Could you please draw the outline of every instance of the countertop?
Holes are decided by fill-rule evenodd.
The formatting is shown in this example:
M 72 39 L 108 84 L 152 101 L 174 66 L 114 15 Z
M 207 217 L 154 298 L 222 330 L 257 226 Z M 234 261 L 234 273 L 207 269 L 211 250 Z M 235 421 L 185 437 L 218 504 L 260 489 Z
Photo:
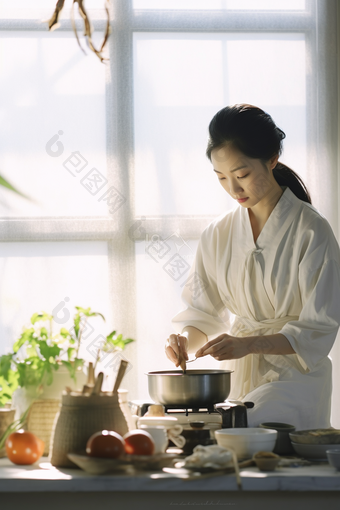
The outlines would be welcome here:
M 31 466 L 18 466 L 13 464 L 6 458 L 0 459 L 0 492 L 49 492 L 60 491 L 67 492 L 120 491 L 139 492 L 162 491 L 179 491 L 183 492 L 200 491 L 238 491 L 235 474 L 227 474 L 198 478 L 194 480 L 185 480 L 175 477 L 172 473 L 140 471 L 135 474 L 109 474 L 97 476 L 89 474 L 79 469 L 63 468 L 55 468 L 48 461 L 48 457 L 42 457 L 39 462 Z M 274 472 L 261 472 L 255 467 L 241 469 L 242 491 L 339 491 L 340 499 L 340 472 L 325 463 L 320 463 L 301 467 L 278 467 Z

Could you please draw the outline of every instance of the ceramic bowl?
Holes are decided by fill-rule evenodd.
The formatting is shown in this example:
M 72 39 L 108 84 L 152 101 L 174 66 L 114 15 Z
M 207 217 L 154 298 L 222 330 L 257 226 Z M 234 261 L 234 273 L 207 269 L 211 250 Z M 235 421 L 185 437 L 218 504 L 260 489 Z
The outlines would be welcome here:
M 326 454 L 328 459 L 329 464 L 337 470 L 340 471 L 340 448 L 331 448 L 326 450 Z
M 292 445 L 296 453 L 300 456 L 307 459 L 327 459 L 326 451 L 337 447 L 337 445 L 312 444 L 301 444 L 292 442 Z
M 276 467 L 281 459 L 280 456 L 279 456 L 274 453 L 270 452 L 261 451 L 254 454 L 253 459 L 255 462 L 258 468 L 262 471 L 271 471 L 275 470 Z
M 261 451 L 266 451 L 270 452 L 273 450 L 277 436 L 277 430 L 258 428 L 231 428 L 216 430 L 215 433 L 215 437 L 218 445 L 226 448 L 230 448 L 234 450 L 239 460 L 252 458 L 255 453 Z
M 290 438 L 293 443 L 306 444 L 313 445 L 340 445 L 340 430 L 330 428 L 326 429 L 317 429 L 301 430 L 289 433 Z

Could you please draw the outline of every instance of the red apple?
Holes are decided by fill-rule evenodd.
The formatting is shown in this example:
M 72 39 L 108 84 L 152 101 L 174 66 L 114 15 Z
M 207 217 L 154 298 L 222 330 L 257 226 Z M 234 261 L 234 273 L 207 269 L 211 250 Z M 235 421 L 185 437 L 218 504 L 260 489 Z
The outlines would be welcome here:
M 136 429 L 125 434 L 123 438 L 125 443 L 125 453 L 133 455 L 153 455 L 155 448 L 155 444 L 153 439 L 151 435 L 146 431 Z
M 92 435 L 87 442 L 86 448 L 86 452 L 89 456 L 103 458 L 120 458 L 125 451 L 125 446 L 123 438 L 117 433 L 113 431 L 102 430 Z

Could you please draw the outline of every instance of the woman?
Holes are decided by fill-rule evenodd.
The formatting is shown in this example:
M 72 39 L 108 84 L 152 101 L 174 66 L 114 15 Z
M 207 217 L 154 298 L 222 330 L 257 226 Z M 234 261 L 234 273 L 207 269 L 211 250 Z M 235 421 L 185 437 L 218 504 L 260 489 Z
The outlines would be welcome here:
M 192 352 L 196 357 L 209 355 L 221 362 L 221 368 L 232 369 L 230 399 L 255 402 L 255 407 L 248 411 L 248 425 L 257 427 L 261 422 L 270 421 L 290 423 L 301 429 L 329 427 L 332 384 L 332 365 L 328 356 L 336 337 L 340 322 L 340 254 L 339 247 L 329 223 L 311 204 L 309 193 L 298 175 L 286 166 L 278 162 L 285 134 L 277 127 L 269 115 L 257 107 L 243 104 L 224 108 L 215 115 L 209 126 L 210 136 L 207 153 L 220 184 L 238 204 L 231 210 L 218 217 L 202 232 L 191 274 L 181 296 L 187 308 L 175 316 L 172 321 L 177 334 L 171 334 L 165 348 L 168 358 L 178 366 Z

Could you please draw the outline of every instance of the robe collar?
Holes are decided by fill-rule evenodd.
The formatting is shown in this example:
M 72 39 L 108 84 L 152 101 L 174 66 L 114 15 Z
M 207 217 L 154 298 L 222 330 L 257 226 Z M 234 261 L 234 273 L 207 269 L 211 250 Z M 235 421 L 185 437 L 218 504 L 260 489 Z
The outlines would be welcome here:
M 282 238 L 294 219 L 299 214 L 304 202 L 297 197 L 287 186 L 281 186 L 283 193 L 274 208 L 266 222 L 255 243 L 250 221 L 248 209 L 238 204 L 236 211 L 240 218 L 242 226 L 241 231 L 241 240 L 244 244 L 247 250 L 277 249 Z

